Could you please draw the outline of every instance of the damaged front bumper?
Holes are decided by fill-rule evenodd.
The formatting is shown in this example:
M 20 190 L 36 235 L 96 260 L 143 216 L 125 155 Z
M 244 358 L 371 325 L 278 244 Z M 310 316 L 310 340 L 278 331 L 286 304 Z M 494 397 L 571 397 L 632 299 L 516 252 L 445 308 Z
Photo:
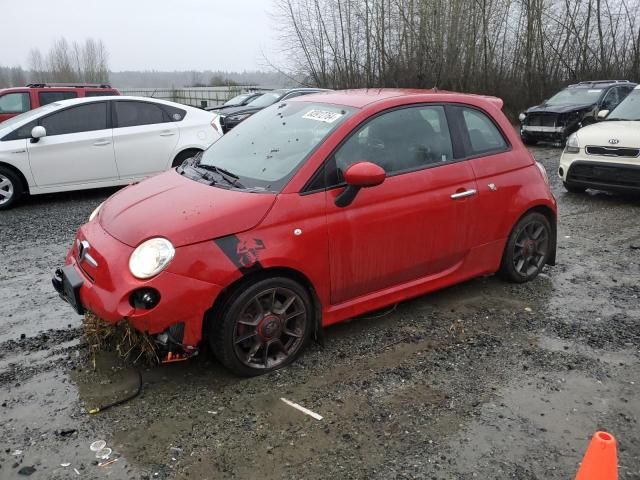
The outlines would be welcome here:
M 85 225 L 79 230 L 76 240 L 65 261 L 65 265 L 55 270 L 52 281 L 55 290 L 79 314 L 91 312 L 108 324 L 116 325 L 125 321 L 136 330 L 150 336 L 154 341 L 161 357 L 171 353 L 171 358 L 182 355 L 190 355 L 197 351 L 203 335 L 203 322 L 206 312 L 210 309 L 222 288 L 215 284 L 173 273 L 168 269 L 148 280 L 142 281 L 129 274 L 128 261 L 133 249 L 105 233 L 96 220 Z M 86 261 L 88 248 L 90 248 L 91 262 Z

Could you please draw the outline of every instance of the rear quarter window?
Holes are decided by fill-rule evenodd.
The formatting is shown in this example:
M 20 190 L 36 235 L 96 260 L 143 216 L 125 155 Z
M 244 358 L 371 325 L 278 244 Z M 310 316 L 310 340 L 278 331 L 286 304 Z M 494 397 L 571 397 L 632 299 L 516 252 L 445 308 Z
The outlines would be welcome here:
M 171 106 L 167 105 L 164 105 L 163 108 L 168 115 L 171 121 L 175 122 L 182 121 L 185 117 L 187 113 L 186 110 Z
M 117 96 L 116 92 L 107 90 L 101 90 L 99 91 L 86 91 L 85 93 L 85 97 L 89 97 L 108 96 Z
M 38 98 L 41 106 L 49 104 L 58 101 L 77 98 L 78 96 L 77 92 L 73 91 L 55 91 L 51 92 L 47 91 L 38 92 Z

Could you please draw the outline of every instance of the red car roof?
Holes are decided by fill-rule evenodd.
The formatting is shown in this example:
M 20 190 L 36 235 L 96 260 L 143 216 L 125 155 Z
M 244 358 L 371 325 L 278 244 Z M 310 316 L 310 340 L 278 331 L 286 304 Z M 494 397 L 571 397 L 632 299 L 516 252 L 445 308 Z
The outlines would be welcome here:
M 391 98 L 405 96 L 416 97 L 416 101 L 438 101 L 443 95 L 452 96 L 451 101 L 460 101 L 464 102 L 464 98 L 472 98 L 476 99 L 481 98 L 492 103 L 501 109 L 503 105 L 503 101 L 500 98 L 489 96 L 469 94 L 433 89 L 403 89 L 377 88 L 375 89 L 358 89 L 334 91 L 307 95 L 293 99 L 296 101 L 314 101 L 347 106 L 357 108 L 362 108 L 368 105 L 386 100 Z

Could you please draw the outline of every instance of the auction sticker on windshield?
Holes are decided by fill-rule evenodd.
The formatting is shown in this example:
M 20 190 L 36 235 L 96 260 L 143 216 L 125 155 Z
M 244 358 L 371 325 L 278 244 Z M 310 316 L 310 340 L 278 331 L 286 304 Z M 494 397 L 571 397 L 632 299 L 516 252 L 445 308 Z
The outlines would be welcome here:
M 319 121 L 327 123 L 332 123 L 342 117 L 343 115 L 342 113 L 320 110 L 311 110 L 305 114 L 302 118 Z

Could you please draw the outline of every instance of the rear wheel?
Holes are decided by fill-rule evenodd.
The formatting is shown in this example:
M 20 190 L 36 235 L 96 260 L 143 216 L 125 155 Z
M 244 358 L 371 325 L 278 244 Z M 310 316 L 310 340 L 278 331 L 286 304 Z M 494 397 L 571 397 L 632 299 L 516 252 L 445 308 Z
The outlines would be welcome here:
M 24 186 L 20 178 L 11 170 L 5 167 L 0 167 L 0 210 L 6 209 L 10 208 L 18 202 L 24 191 Z
M 213 319 L 209 333 L 210 346 L 220 362 L 235 373 L 244 376 L 255 376 L 278 369 L 290 363 L 298 357 L 308 342 L 314 325 L 314 312 L 309 294 L 300 284 L 286 277 L 276 277 L 258 281 L 247 288 L 240 290 L 229 298 L 219 317 Z
M 540 272 L 549 259 L 552 243 L 552 231 L 548 219 L 539 212 L 530 212 L 520 219 L 510 234 L 502 259 L 500 273 L 503 277 L 512 282 L 521 283 L 534 279 Z
M 521 137 L 524 144 L 528 146 L 534 146 L 538 143 L 537 140 L 531 138 L 527 136 L 523 136 Z

